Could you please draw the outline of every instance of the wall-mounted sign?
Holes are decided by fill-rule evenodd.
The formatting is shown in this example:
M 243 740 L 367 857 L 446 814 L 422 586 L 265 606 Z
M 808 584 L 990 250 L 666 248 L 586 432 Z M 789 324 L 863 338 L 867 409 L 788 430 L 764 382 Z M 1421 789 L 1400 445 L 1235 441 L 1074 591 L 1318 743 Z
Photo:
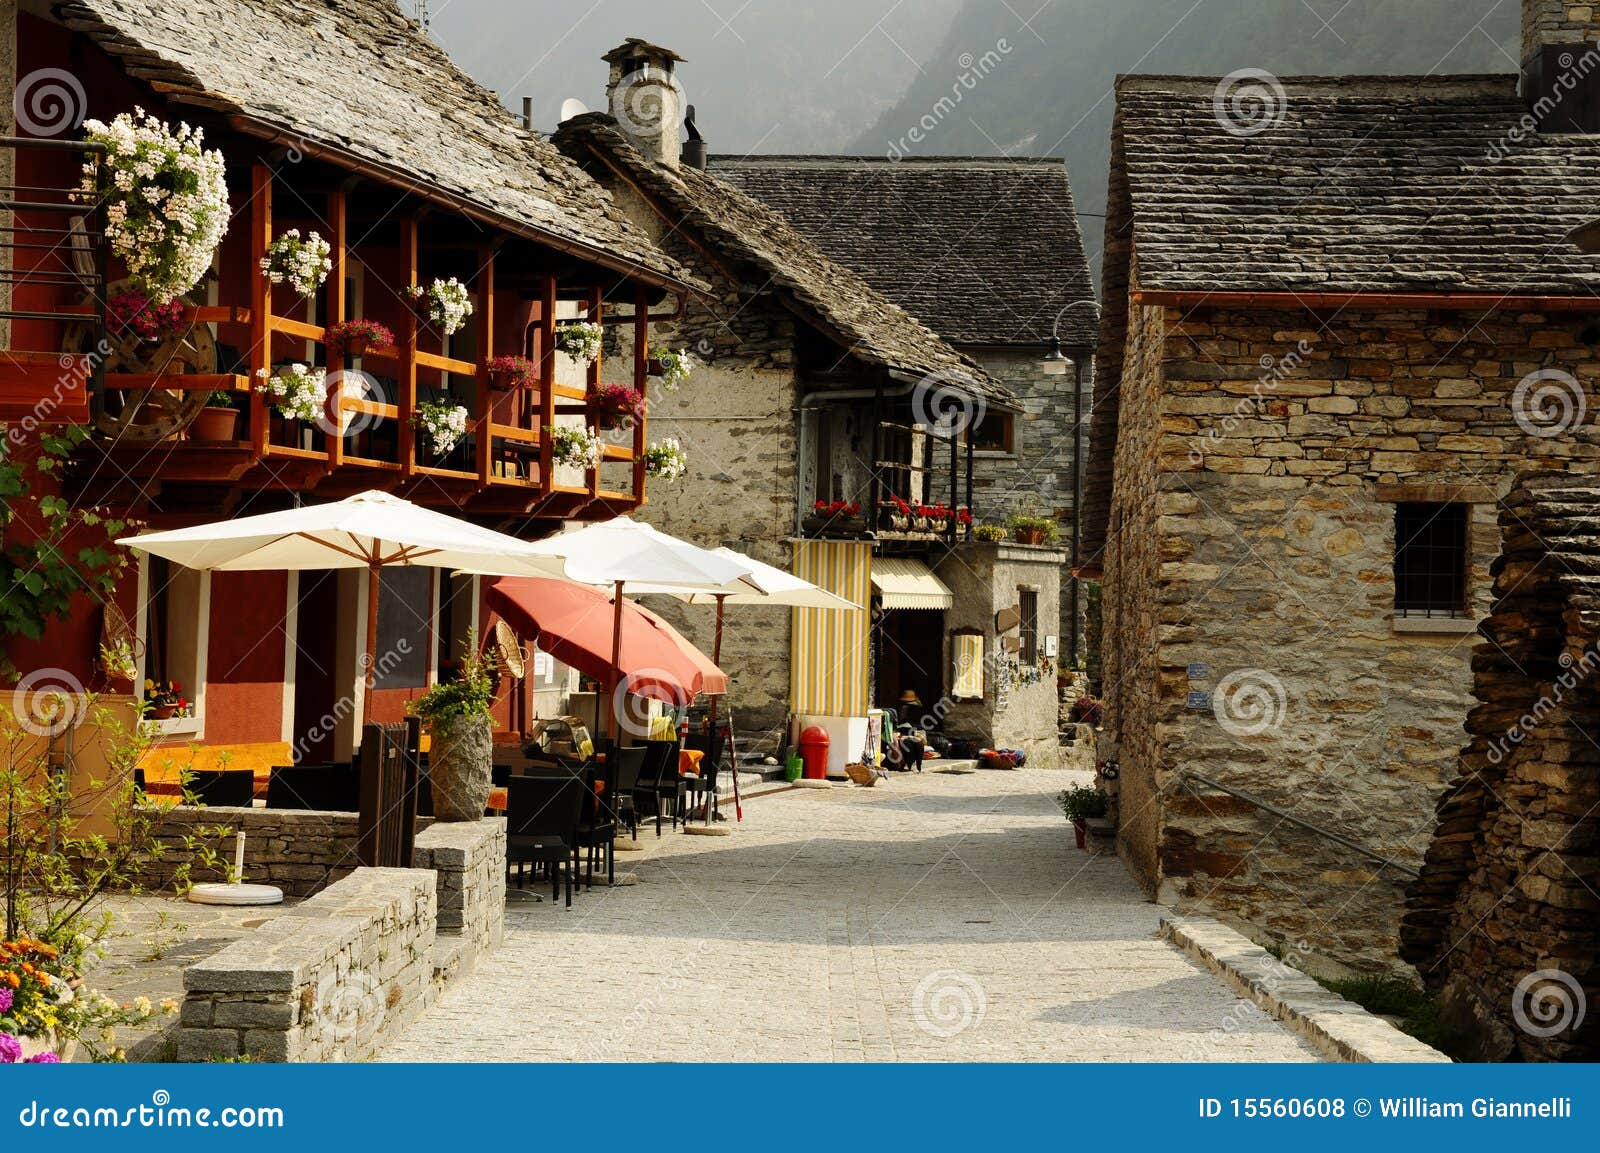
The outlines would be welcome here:
M 1191 681 L 1201 681 L 1209 678 L 1209 665 L 1202 663 L 1194 663 L 1187 666 L 1187 677 Z
M 1210 711 L 1212 707 L 1212 701 L 1211 694 L 1203 691 L 1192 691 L 1187 694 L 1186 703 L 1186 708 L 1191 711 Z
M 1051 658 L 1055 658 L 1058 653 L 1058 637 L 1054 635 L 1050 635 L 1045 638 L 1044 645 L 1044 652 L 1046 657 Z
M 1021 614 L 1018 608 L 1001 609 L 996 613 L 995 622 L 996 632 L 1005 633 L 1017 629 L 1021 621 Z

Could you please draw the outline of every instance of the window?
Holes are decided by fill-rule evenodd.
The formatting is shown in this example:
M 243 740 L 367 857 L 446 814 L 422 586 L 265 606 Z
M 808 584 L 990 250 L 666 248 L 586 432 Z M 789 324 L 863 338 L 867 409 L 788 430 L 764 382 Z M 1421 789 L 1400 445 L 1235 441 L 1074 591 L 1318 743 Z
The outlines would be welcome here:
M 206 652 L 209 640 L 210 574 L 175 565 L 160 557 L 148 556 L 140 563 L 140 605 L 138 622 L 143 680 L 151 682 L 144 695 L 164 712 L 154 715 L 166 729 L 188 731 L 197 729 L 203 717 L 206 670 Z
M 951 645 L 953 669 L 951 696 L 957 700 L 982 700 L 984 695 L 984 664 L 983 655 L 984 637 L 982 631 L 962 630 L 951 633 Z
M 1020 638 L 1019 660 L 1028 665 L 1036 664 L 1039 656 L 1038 635 L 1038 594 L 1036 590 L 1019 590 Z
M 974 451 L 1005 454 L 1015 453 L 1015 426 L 1013 414 L 989 411 L 984 414 L 982 421 L 971 431 L 971 441 Z
M 1465 617 L 1467 608 L 1468 530 L 1468 505 L 1459 503 L 1401 503 L 1396 505 L 1394 574 L 1395 580 L 1395 608 L 1398 615 Z

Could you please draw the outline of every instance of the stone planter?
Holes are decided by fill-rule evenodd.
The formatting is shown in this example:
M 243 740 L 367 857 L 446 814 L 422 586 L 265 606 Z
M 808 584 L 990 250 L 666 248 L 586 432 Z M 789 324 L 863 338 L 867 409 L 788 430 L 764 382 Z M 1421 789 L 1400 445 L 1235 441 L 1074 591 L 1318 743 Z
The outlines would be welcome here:
M 21 1046 L 21 1062 L 27 1062 L 41 1053 L 50 1052 L 55 1054 L 61 1062 L 70 1062 L 75 1054 L 78 1044 L 76 1037 L 61 1037 L 52 1030 L 47 1030 L 46 1033 L 36 1036 L 24 1036 L 17 1038 Z
M 434 801 L 435 820 L 441 822 L 473 822 L 483 820 L 492 783 L 492 722 L 487 717 L 463 717 L 430 723 L 429 773 Z

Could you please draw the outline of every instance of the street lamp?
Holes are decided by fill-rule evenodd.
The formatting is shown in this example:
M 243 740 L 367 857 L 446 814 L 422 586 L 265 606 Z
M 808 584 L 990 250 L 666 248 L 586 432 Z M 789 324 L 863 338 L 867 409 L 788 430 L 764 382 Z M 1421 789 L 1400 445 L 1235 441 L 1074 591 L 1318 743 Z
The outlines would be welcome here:
M 1075 308 L 1088 306 L 1098 323 L 1099 305 L 1094 298 L 1087 298 L 1070 302 L 1058 311 L 1052 327 L 1052 348 L 1038 363 L 1045 376 L 1065 377 L 1070 369 L 1074 371 L 1073 458 L 1073 490 L 1071 558 L 1072 578 L 1068 587 L 1069 605 L 1068 657 L 1075 669 L 1081 656 L 1081 597 L 1078 573 L 1082 558 L 1083 453 L 1082 432 L 1084 413 L 1084 376 L 1083 365 L 1066 354 L 1061 343 L 1059 325 L 1062 317 Z
M 1091 297 L 1070 302 L 1057 312 L 1052 329 L 1052 348 L 1039 362 L 1040 370 L 1047 376 L 1065 376 L 1076 362 L 1064 352 L 1059 333 L 1059 325 L 1062 318 L 1072 309 L 1084 306 L 1090 307 L 1097 322 L 1099 315 L 1099 306 L 1097 301 Z

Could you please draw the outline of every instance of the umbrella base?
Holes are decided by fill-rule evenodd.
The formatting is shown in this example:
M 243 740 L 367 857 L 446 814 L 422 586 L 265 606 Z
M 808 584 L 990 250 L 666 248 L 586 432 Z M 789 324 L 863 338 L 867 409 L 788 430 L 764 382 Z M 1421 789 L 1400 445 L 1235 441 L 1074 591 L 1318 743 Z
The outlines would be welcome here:
M 683 830 L 687 835 L 720 837 L 731 835 L 731 829 L 725 825 L 686 825 Z
M 635 839 L 626 839 L 618 838 L 613 843 L 613 847 L 616 852 L 642 852 L 646 851 L 646 846 L 641 842 Z
M 824 780 L 802 778 L 791 783 L 793 787 L 804 789 L 828 789 L 833 787 L 832 781 Z

